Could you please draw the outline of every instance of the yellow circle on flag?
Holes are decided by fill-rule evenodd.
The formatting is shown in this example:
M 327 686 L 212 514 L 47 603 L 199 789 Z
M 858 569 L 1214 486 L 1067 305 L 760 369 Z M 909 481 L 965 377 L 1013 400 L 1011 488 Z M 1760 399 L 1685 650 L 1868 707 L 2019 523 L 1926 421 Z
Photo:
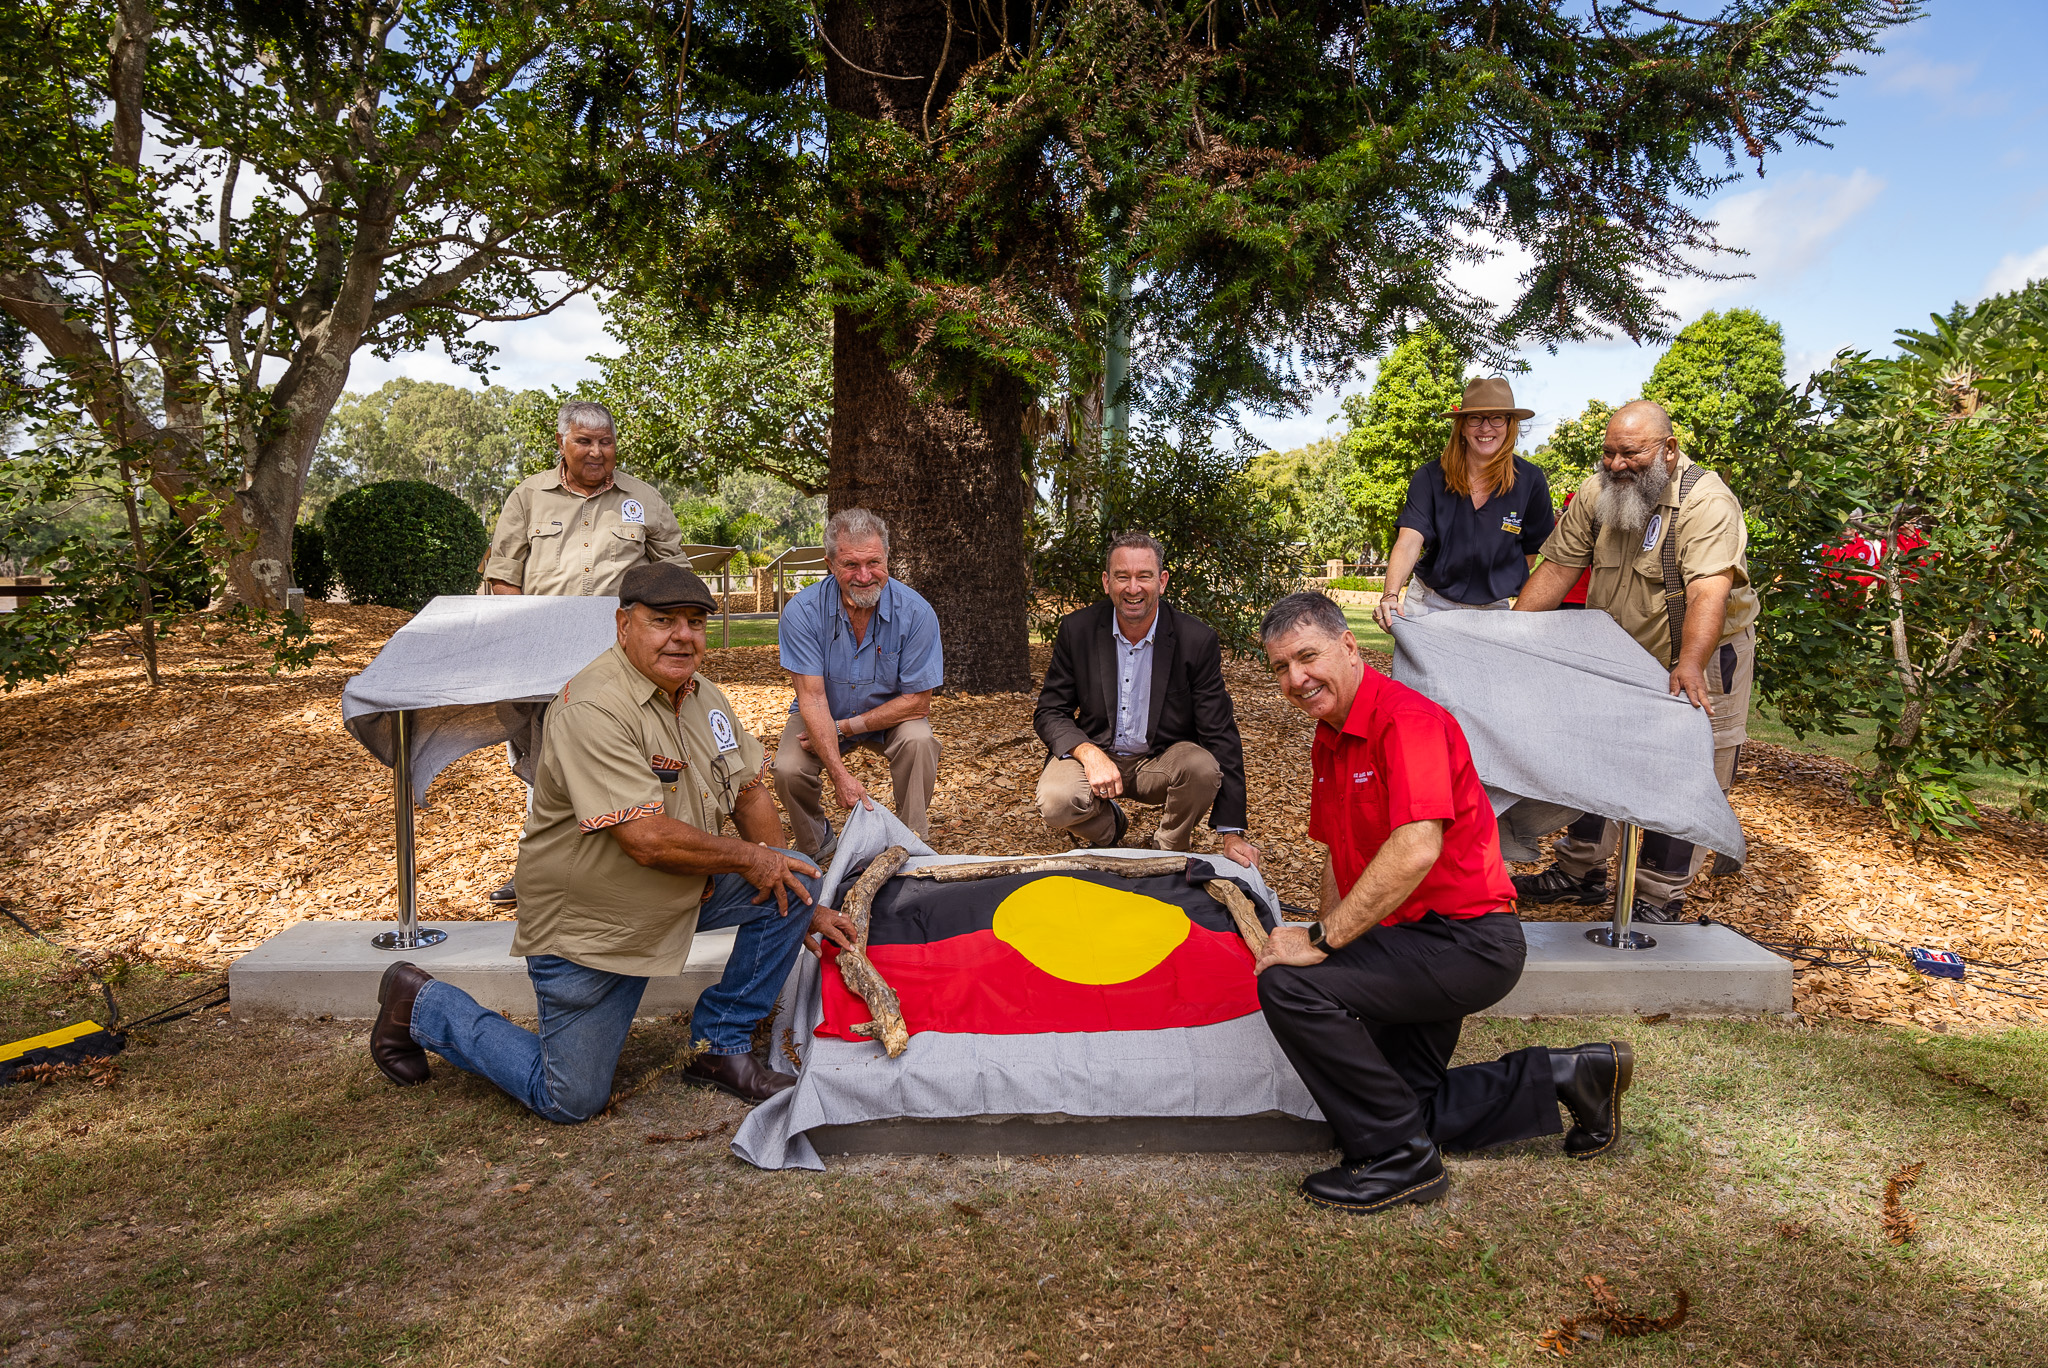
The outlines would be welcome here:
M 1008 896 L 995 911 L 992 928 L 995 936 L 1051 975 L 1069 982 L 1094 985 L 1121 983 L 1139 977 L 1161 963 L 1190 935 L 1191 923 L 1184 911 L 1158 899 L 1066 876 L 1052 876 L 1031 881 Z

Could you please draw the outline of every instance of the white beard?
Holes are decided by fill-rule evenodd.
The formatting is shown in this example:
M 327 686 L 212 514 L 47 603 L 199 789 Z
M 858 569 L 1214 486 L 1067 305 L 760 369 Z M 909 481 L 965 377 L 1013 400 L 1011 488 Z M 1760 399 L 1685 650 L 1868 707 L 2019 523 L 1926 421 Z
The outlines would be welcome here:
M 1600 490 L 1599 511 L 1601 521 L 1631 534 L 1640 533 L 1645 529 L 1670 481 L 1670 472 L 1664 461 L 1659 459 L 1627 481 L 1617 481 L 1603 463 L 1597 470 Z
M 865 589 L 858 590 L 842 586 L 842 593 L 847 602 L 853 606 L 863 610 L 870 610 L 876 607 L 886 585 L 886 581 Z

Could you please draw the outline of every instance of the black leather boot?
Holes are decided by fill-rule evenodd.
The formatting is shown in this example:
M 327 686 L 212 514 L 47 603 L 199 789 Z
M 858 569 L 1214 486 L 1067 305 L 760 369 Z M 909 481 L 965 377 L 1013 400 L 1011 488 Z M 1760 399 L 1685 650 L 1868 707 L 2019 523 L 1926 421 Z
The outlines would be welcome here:
M 1305 1199 L 1316 1205 L 1359 1213 L 1376 1211 L 1407 1203 L 1422 1204 L 1440 1200 L 1448 1190 L 1448 1176 L 1435 1145 L 1427 1136 L 1418 1136 L 1390 1151 L 1354 1163 L 1350 1162 L 1307 1176 L 1299 1188 Z
M 1558 1099 L 1572 1115 L 1574 1124 L 1564 1139 L 1564 1152 L 1576 1159 L 1589 1159 L 1610 1150 L 1619 1136 L 1619 1101 L 1632 1082 L 1633 1052 L 1628 1041 L 1588 1043 L 1568 1050 L 1551 1049 L 1550 1056 Z

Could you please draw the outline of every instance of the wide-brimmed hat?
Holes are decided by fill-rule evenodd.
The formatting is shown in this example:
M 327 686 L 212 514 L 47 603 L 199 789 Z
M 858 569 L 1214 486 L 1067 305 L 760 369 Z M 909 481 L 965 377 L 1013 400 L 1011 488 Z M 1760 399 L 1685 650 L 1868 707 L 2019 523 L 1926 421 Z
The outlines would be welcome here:
M 1450 410 L 1440 415 L 1454 417 L 1476 414 L 1505 414 L 1517 419 L 1533 418 L 1533 410 L 1517 407 L 1508 380 L 1498 376 L 1471 380 L 1465 387 L 1461 401 Z

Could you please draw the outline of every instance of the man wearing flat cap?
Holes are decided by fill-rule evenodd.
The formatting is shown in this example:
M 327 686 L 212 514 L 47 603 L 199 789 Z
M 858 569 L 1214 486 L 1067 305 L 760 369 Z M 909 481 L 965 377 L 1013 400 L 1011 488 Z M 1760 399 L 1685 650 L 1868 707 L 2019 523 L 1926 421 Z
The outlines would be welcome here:
M 633 566 L 621 583 L 617 643 L 572 679 L 552 701 L 538 760 L 532 809 L 520 840 L 517 870 L 523 905 L 512 953 L 525 956 L 540 1010 L 538 1035 L 479 1005 L 465 992 L 401 960 L 384 973 L 369 1051 L 385 1077 L 403 1086 L 428 1080 L 427 1050 L 492 1081 L 543 1119 L 564 1123 L 584 1121 L 608 1104 L 615 1066 L 649 978 L 681 973 L 694 931 L 738 927 L 723 979 L 696 1001 L 690 1035 L 709 1049 L 683 1071 L 686 1078 L 757 1102 L 795 1083 L 751 1054 L 752 1028 L 767 1015 L 805 936 L 812 931 L 846 944 L 851 929 L 838 913 L 815 903 L 820 874 L 808 860 L 775 844 L 782 828 L 763 776 L 765 753 L 717 686 L 697 673 L 706 651 L 705 624 L 716 600 L 700 578 L 675 561 Z M 719 834 L 729 817 L 738 837 Z

